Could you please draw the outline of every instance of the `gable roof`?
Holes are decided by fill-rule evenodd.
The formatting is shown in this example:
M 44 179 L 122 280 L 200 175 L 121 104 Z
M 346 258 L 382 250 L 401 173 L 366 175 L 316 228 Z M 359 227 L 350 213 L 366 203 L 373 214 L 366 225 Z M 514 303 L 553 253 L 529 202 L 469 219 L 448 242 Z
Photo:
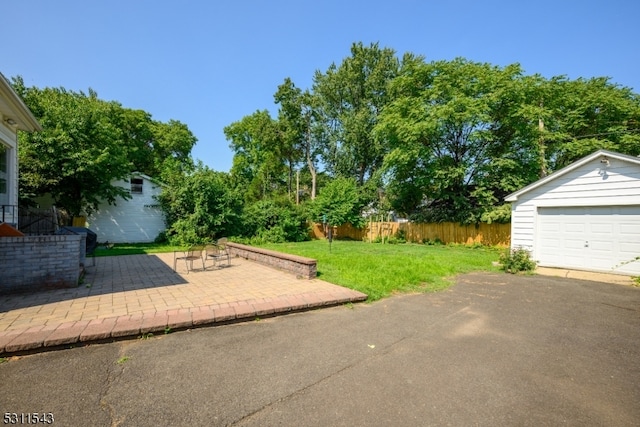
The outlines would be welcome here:
M 42 127 L 26 105 L 13 89 L 8 80 L 0 72 L 0 119 L 11 126 L 14 126 L 18 129 L 29 132 L 42 131 Z
M 167 185 L 154 178 L 140 172 L 136 171 L 135 171 L 130 173 L 131 177 L 135 177 L 134 176 L 143 178 L 157 185 L 165 187 Z
M 620 160 L 638 165 L 640 165 L 640 158 L 635 157 L 602 149 L 601 149 L 551 174 L 532 183 L 517 191 L 506 196 L 504 200 L 508 202 L 516 202 L 520 196 L 553 180 L 566 174 L 594 160 L 601 156 L 605 156 L 608 158 Z

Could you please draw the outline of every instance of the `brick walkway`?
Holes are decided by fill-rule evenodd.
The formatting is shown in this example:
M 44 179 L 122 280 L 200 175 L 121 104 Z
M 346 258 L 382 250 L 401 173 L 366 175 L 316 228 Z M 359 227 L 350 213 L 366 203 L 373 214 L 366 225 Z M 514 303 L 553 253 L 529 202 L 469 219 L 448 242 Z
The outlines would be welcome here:
M 194 263 L 194 268 L 201 269 L 187 274 L 185 263 L 178 263 L 177 273 L 172 270 L 174 254 L 138 255 L 96 258 L 95 267 L 89 259 L 85 282 L 76 288 L 55 290 L 29 294 L 0 296 L 0 355 L 54 347 L 163 331 L 167 328 L 178 329 L 259 317 L 365 300 L 364 294 L 319 280 L 298 279 L 293 275 L 238 258 L 232 259 L 232 266 L 214 268 L 209 264 L 207 270 L 201 271 L 202 266 Z

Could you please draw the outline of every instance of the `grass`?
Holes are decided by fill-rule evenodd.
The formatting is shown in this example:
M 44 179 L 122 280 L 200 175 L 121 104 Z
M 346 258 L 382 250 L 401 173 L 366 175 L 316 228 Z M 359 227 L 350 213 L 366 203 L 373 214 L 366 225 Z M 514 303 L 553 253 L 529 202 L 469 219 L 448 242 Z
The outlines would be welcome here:
M 328 242 L 324 240 L 317 240 L 309 242 L 272 244 L 260 245 L 265 248 L 316 259 L 318 263 L 318 271 L 320 279 L 366 293 L 370 302 L 400 292 L 430 292 L 444 289 L 452 284 L 452 278 L 458 274 L 476 271 L 499 271 L 491 262 L 498 260 L 502 249 L 475 246 L 473 247 L 464 246 L 404 244 L 386 245 L 353 241 L 333 241 L 330 252 Z
M 133 254 L 147 254 L 171 252 L 175 250 L 184 249 L 180 247 L 166 244 L 150 243 L 124 243 L 120 244 L 115 244 L 111 247 L 107 248 L 103 245 L 99 245 L 93 254 L 98 257 L 103 256 L 132 255 Z
M 130 357 L 126 356 L 121 356 L 116 362 L 116 364 L 121 365 L 130 360 Z

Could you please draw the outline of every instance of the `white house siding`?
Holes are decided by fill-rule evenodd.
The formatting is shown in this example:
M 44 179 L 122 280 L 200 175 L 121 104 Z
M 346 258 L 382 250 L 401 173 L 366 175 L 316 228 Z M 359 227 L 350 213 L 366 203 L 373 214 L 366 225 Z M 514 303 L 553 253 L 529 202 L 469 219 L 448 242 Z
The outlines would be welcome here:
M 18 130 L 30 132 L 41 131 L 42 128 L 23 101 L 13 89 L 9 81 L 0 72 L 0 145 L 7 149 L 6 156 L 6 170 L 1 171 L 3 181 L 6 181 L 6 186 L 0 195 L 0 205 L 6 206 L 4 222 L 17 223 L 18 185 L 17 134 Z M 7 214 L 7 210 L 11 210 L 11 218 Z
M 2 206 L 4 206 L 4 221 L 8 223 L 17 223 L 18 187 L 18 178 L 17 174 L 18 170 L 17 163 L 17 136 L 16 131 L 8 127 L 2 122 L 0 122 L 0 144 L 6 151 L 6 172 L 0 171 L 0 179 L 6 180 L 6 190 L 0 193 L 0 215 L 2 215 Z M 0 223 L 3 218 L 0 216 Z
M 540 260 L 544 249 L 539 246 L 543 232 L 540 228 L 541 218 L 540 209 L 555 207 L 585 207 L 587 214 L 601 214 L 596 207 L 625 207 L 624 212 L 614 209 L 610 220 L 616 222 L 623 218 L 628 218 L 630 213 L 640 213 L 640 162 L 623 160 L 609 157 L 609 165 L 601 163 L 602 155 L 598 155 L 586 163 L 519 195 L 517 200 L 512 205 L 512 248 L 527 248 L 531 253 L 533 259 Z M 616 268 L 616 271 L 634 274 L 636 269 L 640 268 L 640 263 L 632 263 L 635 265 Z M 586 268 L 601 271 L 611 271 L 615 265 L 604 267 L 602 263 Z M 632 230 L 627 227 L 627 233 L 635 234 L 635 223 L 631 223 Z M 629 250 L 621 250 L 620 256 L 628 256 Z M 616 265 L 629 259 L 614 259 Z M 566 213 L 578 212 L 568 210 Z M 589 211 L 590 206 L 596 209 Z M 552 212 L 548 209 L 545 213 Z
M 131 193 L 132 198 L 127 200 L 118 200 L 117 205 L 101 204 L 98 210 L 87 218 L 88 227 L 96 233 L 99 242 L 122 243 L 131 243 L 152 242 L 166 227 L 163 213 L 154 197 L 160 194 L 161 187 L 146 177 L 134 175 L 143 178 L 143 189 L 141 194 Z M 121 181 L 116 184 L 128 189 L 130 189 L 130 182 Z

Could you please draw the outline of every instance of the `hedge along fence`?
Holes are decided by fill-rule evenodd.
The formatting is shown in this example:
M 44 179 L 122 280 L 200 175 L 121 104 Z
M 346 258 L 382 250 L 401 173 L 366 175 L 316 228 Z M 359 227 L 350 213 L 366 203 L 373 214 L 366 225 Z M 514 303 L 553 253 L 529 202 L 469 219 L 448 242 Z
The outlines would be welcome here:
M 478 243 L 490 246 L 510 246 L 510 236 L 511 228 L 510 224 L 485 223 L 466 225 L 451 222 L 441 223 L 423 223 L 371 222 L 361 229 L 353 227 L 348 223 L 334 228 L 333 235 L 335 239 L 348 239 L 368 241 L 373 241 L 402 233 L 407 242 L 422 243 L 429 241 L 439 241 L 445 244 L 449 243 L 468 244 Z M 322 224 L 313 224 L 311 233 L 313 238 L 325 238 Z

